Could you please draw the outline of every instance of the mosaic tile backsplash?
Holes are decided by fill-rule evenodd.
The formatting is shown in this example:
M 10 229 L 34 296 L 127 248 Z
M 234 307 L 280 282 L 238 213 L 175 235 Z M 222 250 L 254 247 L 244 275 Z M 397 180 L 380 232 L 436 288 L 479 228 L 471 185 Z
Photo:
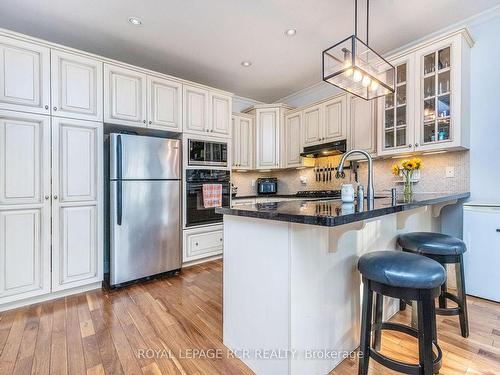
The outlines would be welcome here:
M 414 184 L 414 192 L 461 192 L 470 190 L 469 174 L 469 151 L 458 151 L 420 156 L 423 162 L 423 167 L 420 172 L 420 180 Z M 238 196 L 256 195 L 256 186 L 252 187 L 252 181 L 260 177 L 278 177 L 278 194 L 294 194 L 300 190 L 314 190 L 339 189 L 343 183 L 355 183 L 352 171 L 346 170 L 346 177 L 342 179 L 334 179 L 330 182 L 316 182 L 314 168 L 310 168 L 265 172 L 233 172 L 232 177 L 233 184 L 238 187 Z M 403 159 L 389 159 L 374 160 L 374 186 L 377 193 L 387 194 L 392 187 L 397 187 L 399 191 L 402 191 L 401 179 L 391 175 L 391 168 L 394 163 L 400 163 Z M 367 162 L 359 162 L 359 182 L 366 186 L 367 172 Z M 330 163 L 338 166 L 339 157 L 334 158 L 316 159 L 316 165 Z M 446 177 L 446 167 L 452 167 L 454 171 L 454 177 Z M 300 177 L 305 177 L 307 181 L 305 185 L 301 183 Z

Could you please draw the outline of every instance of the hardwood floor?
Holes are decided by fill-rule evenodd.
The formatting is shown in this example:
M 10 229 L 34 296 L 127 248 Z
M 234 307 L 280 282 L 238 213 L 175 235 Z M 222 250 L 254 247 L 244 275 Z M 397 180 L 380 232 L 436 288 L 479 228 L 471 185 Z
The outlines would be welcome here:
M 163 279 L 132 286 L 116 291 L 96 291 L 0 313 L 0 374 L 137 374 L 252 374 L 250 370 L 238 359 L 225 356 L 227 352 L 222 342 L 222 261 L 215 261 L 185 269 L 178 277 Z M 471 337 L 464 340 L 460 335 L 457 318 L 438 317 L 439 340 L 444 354 L 442 374 L 500 374 L 500 305 L 479 299 L 469 298 L 469 306 Z M 383 335 L 382 351 L 401 360 L 416 361 L 417 348 L 416 341 L 396 332 Z M 357 363 L 353 360 L 345 360 L 332 374 L 357 374 Z M 371 374 L 375 375 L 392 373 L 371 361 Z M 404 313 L 396 315 L 395 321 L 409 322 L 409 309 Z

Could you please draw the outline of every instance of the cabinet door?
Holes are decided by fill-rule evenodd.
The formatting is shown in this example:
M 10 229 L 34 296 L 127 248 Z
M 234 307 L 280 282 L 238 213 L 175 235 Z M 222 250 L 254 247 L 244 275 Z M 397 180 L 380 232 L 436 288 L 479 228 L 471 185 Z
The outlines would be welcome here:
M 379 99 L 378 128 L 378 155 L 390 155 L 410 152 L 415 150 L 414 139 L 415 130 L 414 125 L 414 87 L 412 75 L 414 69 L 412 56 L 390 62 L 396 67 L 396 92 L 385 96 Z
M 53 238 L 52 249 L 52 289 L 55 291 L 100 281 L 102 280 L 103 251 L 102 218 L 102 141 L 102 123 L 64 119 L 53 119 L 52 146 L 53 150 L 52 159 L 53 200 L 52 209 L 53 225 L 52 234 Z
M 230 136 L 231 129 L 230 126 L 231 113 L 231 109 L 232 102 L 231 97 L 217 94 L 210 93 L 210 133 L 223 136 Z
M 302 152 L 301 131 L 301 124 L 302 114 L 303 113 L 299 112 L 294 114 L 286 116 L 285 120 L 286 142 L 286 167 L 294 167 L 301 166 L 301 158 L 300 153 Z
M 239 125 L 238 129 L 239 133 L 238 140 L 239 153 L 238 168 L 241 169 L 252 169 L 253 165 L 253 119 L 245 117 L 239 117 Z
M 51 50 L 51 91 L 52 115 L 55 116 L 98 121 L 102 121 L 103 117 L 103 82 L 102 78 L 103 70 L 103 66 L 102 62 L 79 55 L 56 50 Z
M 4 109 L 34 113 L 45 114 L 50 114 L 50 50 L 39 45 L 20 41 L 6 37 L 0 37 L 0 109 Z
M 50 118 L 46 116 L 8 111 L 0 111 L 0 275 L 0 304 L 35 296 L 50 292 Z
M 182 84 L 177 82 L 151 76 L 147 76 L 147 92 L 148 114 L 148 127 L 161 130 L 175 131 L 182 132 Z
M 323 104 L 324 120 L 324 128 L 323 141 L 333 141 L 345 139 L 347 138 L 347 120 L 346 99 L 346 95 L 339 97 L 337 97 Z
M 240 130 L 239 132 L 240 126 L 240 118 L 236 116 L 232 116 L 232 121 L 231 119 L 232 125 L 232 166 L 236 169 L 239 165 L 240 153 Z
M 319 105 L 308 108 L 303 111 L 303 142 L 304 146 L 308 146 L 316 144 L 321 142 L 323 137 L 322 132 L 322 109 Z
M 200 133 L 209 133 L 210 130 L 208 125 L 209 113 L 208 109 L 209 105 L 209 94 L 207 90 L 202 89 L 186 85 L 183 85 L 183 115 L 184 125 L 183 129 L 185 132 Z
M 275 169 L 279 168 L 280 142 L 280 128 L 279 109 L 260 109 L 256 111 L 256 169 Z
M 377 149 L 376 107 L 377 105 L 376 100 L 367 101 L 354 96 L 349 96 L 349 109 L 350 149 L 358 149 L 363 150 L 375 156 Z
M 104 122 L 114 124 L 118 124 L 132 126 L 146 126 L 146 89 L 147 83 L 146 75 L 132 70 L 107 64 L 104 64 L 104 98 Z

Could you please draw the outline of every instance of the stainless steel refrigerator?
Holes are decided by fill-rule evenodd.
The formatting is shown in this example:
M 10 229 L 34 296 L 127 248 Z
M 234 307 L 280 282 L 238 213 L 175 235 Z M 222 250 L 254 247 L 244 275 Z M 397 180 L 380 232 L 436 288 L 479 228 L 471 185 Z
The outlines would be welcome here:
M 179 140 L 123 134 L 111 133 L 109 140 L 109 211 L 110 285 L 112 286 L 181 268 L 181 144 Z

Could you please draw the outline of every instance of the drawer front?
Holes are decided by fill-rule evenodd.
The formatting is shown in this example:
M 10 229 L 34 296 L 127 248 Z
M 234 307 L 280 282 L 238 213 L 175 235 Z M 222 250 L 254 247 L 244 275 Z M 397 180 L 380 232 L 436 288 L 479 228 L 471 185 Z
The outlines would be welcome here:
M 189 233 L 185 234 L 184 253 L 184 262 L 190 261 L 220 254 L 221 254 L 223 249 L 223 231 L 221 230 L 210 231 L 195 233 Z

